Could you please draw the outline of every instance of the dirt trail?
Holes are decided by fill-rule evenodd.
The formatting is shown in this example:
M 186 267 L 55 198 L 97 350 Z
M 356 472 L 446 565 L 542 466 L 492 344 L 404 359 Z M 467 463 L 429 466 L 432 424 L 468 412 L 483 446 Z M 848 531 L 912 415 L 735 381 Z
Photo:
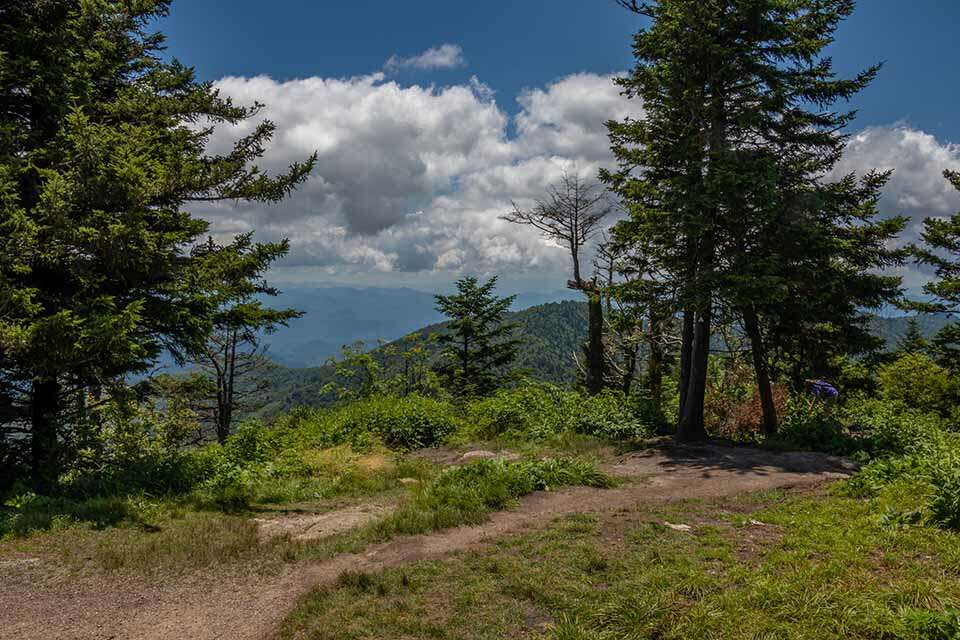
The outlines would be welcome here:
M 84 578 L 61 584 L 49 584 L 37 563 L 0 563 L 0 638 L 77 640 L 112 639 L 164 640 L 269 639 L 280 622 L 307 589 L 334 581 L 345 570 L 374 571 L 483 546 L 489 540 L 537 526 L 563 515 L 617 510 L 638 504 L 724 496 L 763 489 L 793 487 L 806 488 L 847 475 L 850 465 L 838 459 L 814 453 L 778 453 L 713 445 L 692 447 L 670 446 L 623 456 L 606 466 L 608 472 L 631 480 L 619 488 L 606 490 L 579 488 L 527 496 L 517 509 L 497 513 L 485 524 L 398 539 L 368 548 L 363 554 L 345 554 L 323 562 L 290 566 L 280 575 L 203 576 L 161 584 L 145 584 L 134 579 Z

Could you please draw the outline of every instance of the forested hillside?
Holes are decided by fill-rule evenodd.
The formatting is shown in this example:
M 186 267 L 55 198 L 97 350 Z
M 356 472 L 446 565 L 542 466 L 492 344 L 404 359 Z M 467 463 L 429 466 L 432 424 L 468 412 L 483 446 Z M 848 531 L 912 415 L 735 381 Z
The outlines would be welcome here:
M 536 306 L 508 314 L 507 320 L 518 324 L 517 337 L 522 341 L 516 365 L 534 380 L 567 385 L 575 380 L 574 353 L 581 348 L 587 332 L 587 308 L 584 302 L 566 301 Z M 337 378 L 333 366 L 325 365 L 320 367 L 300 369 L 278 366 L 265 377 L 268 386 L 252 415 L 268 418 L 297 406 L 319 407 L 331 404 L 337 398 L 331 390 L 325 393 L 321 390 Z M 395 373 L 402 367 L 402 358 L 389 355 L 387 347 L 402 345 L 403 339 L 372 350 L 372 355 L 380 361 L 388 372 Z M 429 341 L 429 336 L 445 330 L 446 322 L 421 328 L 410 335 L 421 338 L 432 359 L 436 357 L 438 346 Z
M 586 302 L 566 301 L 532 307 L 509 315 L 509 320 L 519 324 L 518 336 L 523 341 L 516 364 L 534 380 L 567 385 L 576 379 L 574 355 L 580 351 L 587 337 L 587 306 Z M 268 387 L 264 392 L 260 406 L 252 415 L 268 418 L 297 406 L 327 406 L 335 400 L 333 392 L 321 393 L 324 387 L 335 380 L 335 372 L 330 365 L 311 368 L 296 368 L 277 366 L 267 377 Z M 890 317 L 872 316 L 870 326 L 875 335 L 884 339 L 887 347 L 892 349 L 905 334 L 911 317 L 907 316 Z M 929 339 L 951 321 L 947 317 L 932 315 L 915 316 L 923 336 Z M 402 366 L 400 362 L 385 355 L 384 347 L 371 350 L 394 374 Z M 427 338 L 432 334 L 444 330 L 445 322 L 425 327 L 410 334 Z M 435 345 L 428 347 L 435 356 L 437 349 Z
M 917 316 L 904 316 L 892 317 L 872 316 L 870 325 L 872 332 L 883 339 L 888 348 L 893 348 L 897 343 L 907 332 L 909 323 L 911 318 L 916 319 L 918 328 L 922 336 L 927 339 L 933 338 L 936 334 L 954 320 L 944 315 L 936 315 L 922 314 Z

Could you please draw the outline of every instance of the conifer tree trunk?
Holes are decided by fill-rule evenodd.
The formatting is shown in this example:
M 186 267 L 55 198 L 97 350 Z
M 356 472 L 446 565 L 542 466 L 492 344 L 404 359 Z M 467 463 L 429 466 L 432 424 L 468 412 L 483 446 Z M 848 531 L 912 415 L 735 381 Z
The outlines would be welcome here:
M 685 416 L 687 393 L 689 386 L 692 352 L 694 335 L 695 315 L 692 310 L 686 309 L 683 316 L 682 337 L 680 357 L 679 382 L 679 409 L 678 424 L 683 421 Z
M 709 359 L 712 320 L 713 292 L 710 281 L 714 268 L 717 238 L 712 227 L 718 219 L 718 211 L 716 207 L 705 212 L 706 231 L 702 237 L 702 243 L 695 253 L 699 267 L 690 270 L 693 277 L 692 284 L 706 288 L 698 294 L 700 307 L 695 322 L 688 380 L 682 418 L 677 428 L 677 439 L 683 441 L 695 441 L 707 438 L 704 420 L 704 406 Z M 711 104 L 712 117 L 709 132 L 708 174 L 711 183 L 717 171 L 715 164 L 719 164 L 727 143 L 726 136 L 727 128 L 725 98 L 722 92 L 717 92 Z
M 651 315 L 648 334 L 647 335 L 649 351 L 649 357 L 647 365 L 647 382 L 650 390 L 652 403 L 657 416 L 662 415 L 663 389 L 663 364 L 664 357 L 663 348 L 657 338 L 660 334 L 661 322 L 657 316 Z
M 625 362 L 621 386 L 624 397 L 629 397 L 632 387 L 632 382 L 635 375 L 637 364 L 637 346 L 632 346 L 627 349 L 625 356 Z
M 759 321 L 756 311 L 753 307 L 749 306 L 742 310 L 746 333 L 751 343 L 751 351 L 762 412 L 762 424 L 763 432 L 767 435 L 774 435 L 778 429 L 778 422 L 763 339 L 760 330 Z
M 696 441 L 706 439 L 707 435 L 704 422 L 704 404 L 709 356 L 710 337 L 712 317 L 712 305 L 708 304 L 697 316 L 694 327 L 690 358 L 690 365 L 683 414 L 677 429 L 677 439 L 681 441 Z
M 602 303 L 600 295 L 595 292 L 588 292 L 589 320 L 589 332 L 587 350 L 587 366 L 586 385 L 588 393 L 595 395 L 600 393 L 603 389 L 605 368 L 603 341 L 603 320 Z
M 49 494 L 57 487 L 59 473 L 59 461 L 57 420 L 60 409 L 61 393 L 59 382 L 55 379 L 36 379 L 32 382 L 31 401 L 31 431 L 32 479 L 35 490 L 42 494 Z

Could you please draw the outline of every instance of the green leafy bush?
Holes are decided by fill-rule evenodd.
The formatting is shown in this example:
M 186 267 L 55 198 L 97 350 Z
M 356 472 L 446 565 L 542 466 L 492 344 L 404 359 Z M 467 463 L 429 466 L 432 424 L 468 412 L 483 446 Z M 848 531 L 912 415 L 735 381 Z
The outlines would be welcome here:
M 960 466 L 953 465 L 940 465 L 934 472 L 932 485 L 933 491 L 929 503 L 932 521 L 941 527 L 954 530 L 960 530 Z
M 960 402 L 960 385 L 950 373 L 926 355 L 914 353 L 904 355 L 890 363 L 883 366 L 878 372 L 880 391 L 884 399 L 901 404 L 909 409 L 920 411 L 926 413 L 935 413 L 943 417 L 951 417 Z
M 390 396 L 376 396 L 343 404 L 333 409 L 317 409 L 299 408 L 277 419 L 272 427 L 283 441 L 309 447 L 324 448 L 347 444 L 358 450 L 369 450 L 381 442 L 394 449 L 411 450 L 437 445 L 460 425 L 457 409 L 447 401 L 413 394 L 404 397 Z
M 789 448 L 810 449 L 842 455 L 847 455 L 857 450 L 858 445 L 845 431 L 843 427 L 833 414 L 832 408 L 820 401 L 809 401 L 791 396 L 785 403 L 785 409 L 779 431 L 770 443 Z
M 913 492 L 922 494 L 926 498 L 925 508 L 931 522 L 941 527 L 960 530 L 960 435 L 946 428 L 941 417 L 932 413 L 923 413 L 905 406 L 903 402 L 887 400 L 862 400 L 851 404 L 845 411 L 845 418 L 852 421 L 863 432 L 862 449 L 873 459 L 847 483 L 847 491 L 856 496 L 872 496 L 897 483 L 907 483 Z
M 77 499 L 83 499 L 95 496 L 134 495 L 139 493 L 162 494 L 188 492 L 200 479 L 190 454 L 183 449 L 183 442 L 195 416 L 178 413 L 163 414 L 150 405 L 138 407 L 122 400 L 110 400 L 98 407 L 88 424 L 73 434 L 68 446 L 71 450 L 65 472 L 60 479 L 62 495 Z
M 846 492 L 850 495 L 858 497 L 868 497 L 875 496 L 886 487 L 905 478 L 922 479 L 927 467 L 923 460 L 917 456 L 882 457 L 872 461 L 860 469 L 861 470 L 846 483 Z
M 516 388 L 501 390 L 491 397 L 479 399 L 469 404 L 466 409 L 466 420 L 470 436 L 482 439 L 493 439 L 499 437 L 540 440 L 556 435 L 568 427 L 567 419 L 575 408 L 574 394 L 551 385 L 526 384 Z
M 943 422 L 937 415 L 912 409 L 899 402 L 879 399 L 859 399 L 848 404 L 842 413 L 841 420 L 850 428 L 863 436 L 862 446 L 872 457 L 924 453 L 925 448 L 939 441 L 939 436 L 944 430 Z
M 578 399 L 577 405 L 572 414 L 572 427 L 575 432 L 615 441 L 640 440 L 654 436 L 654 430 L 649 422 L 643 421 L 624 400 L 622 394 L 607 390 L 600 395 Z
M 403 397 L 375 397 L 346 405 L 336 410 L 330 417 L 336 432 L 346 435 L 347 442 L 353 440 L 360 434 L 372 434 L 379 437 L 385 444 L 395 449 L 412 450 L 432 446 L 440 443 L 458 427 L 458 419 L 454 407 L 449 403 L 431 398 L 414 395 Z
M 612 440 L 641 439 L 652 435 L 653 430 L 649 422 L 642 420 L 620 394 L 610 391 L 591 397 L 546 384 L 528 384 L 512 389 L 502 390 L 493 396 L 472 402 L 466 409 L 467 437 L 483 439 L 502 438 L 527 441 L 547 440 L 565 432 L 572 432 Z
M 229 436 L 223 446 L 222 455 L 228 460 L 237 465 L 247 465 L 264 463 L 273 457 L 282 447 L 282 432 L 272 429 L 267 429 L 256 420 L 243 423 L 233 434 Z
M 255 496 L 255 485 L 257 470 L 251 467 L 242 466 L 226 459 L 222 459 L 212 475 L 200 486 L 197 495 L 200 503 L 209 502 L 225 512 L 232 512 L 248 509 Z

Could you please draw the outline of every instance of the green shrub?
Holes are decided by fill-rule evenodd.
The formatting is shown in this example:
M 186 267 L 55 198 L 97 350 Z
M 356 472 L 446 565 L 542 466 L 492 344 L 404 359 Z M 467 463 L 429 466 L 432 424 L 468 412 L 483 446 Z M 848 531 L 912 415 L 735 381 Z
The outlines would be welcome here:
M 861 468 L 846 484 L 846 494 L 858 497 L 871 497 L 876 495 L 886 487 L 901 480 L 913 478 L 922 482 L 927 466 L 922 459 L 917 456 L 896 456 L 876 459 Z
M 466 419 L 470 436 L 481 439 L 491 439 L 502 437 L 509 439 L 542 440 L 554 436 L 568 428 L 568 419 L 575 410 L 577 395 L 548 384 L 526 384 L 516 388 L 499 390 L 494 396 L 473 401 L 466 408 Z
M 789 448 L 810 449 L 842 455 L 850 454 L 858 448 L 857 443 L 850 438 L 840 423 L 833 415 L 832 408 L 821 402 L 813 402 L 794 397 L 786 399 L 786 405 L 779 431 L 770 443 Z
M 78 432 L 73 434 L 65 472 L 60 479 L 60 494 L 78 500 L 95 496 L 118 496 L 144 493 L 155 494 L 180 493 L 188 491 L 200 480 L 191 456 L 182 447 L 187 419 L 181 415 L 163 415 L 151 406 L 136 407 L 127 403 L 110 401 L 96 409 L 96 425 L 93 420 Z
M 940 436 L 927 445 L 927 450 L 923 452 L 931 467 L 929 474 L 931 490 L 929 505 L 932 521 L 941 527 L 954 530 L 960 530 L 960 436 L 953 432 L 941 432 Z
M 343 404 L 333 409 L 296 409 L 276 420 L 273 426 L 286 446 L 299 446 L 325 448 L 348 444 L 356 450 L 369 450 L 381 442 L 395 449 L 410 450 L 433 446 L 440 443 L 460 425 L 456 407 L 446 401 L 414 394 L 402 397 L 392 396 L 376 396 Z
M 913 493 L 922 493 L 926 499 L 925 508 L 931 522 L 943 528 L 960 530 L 960 434 L 945 428 L 943 420 L 937 415 L 910 409 L 903 402 L 886 400 L 860 400 L 847 407 L 845 417 L 865 432 L 862 447 L 873 459 L 847 483 L 847 492 L 857 496 L 874 496 L 887 487 L 899 482 L 908 483 Z
M 933 490 L 929 505 L 932 521 L 943 528 L 960 530 L 960 467 L 952 467 L 938 470 L 934 475 Z
M 467 437 L 477 439 L 491 439 L 500 438 L 525 441 L 539 441 L 548 440 L 565 432 L 573 432 L 615 441 L 641 439 L 651 436 L 653 432 L 650 422 L 642 420 L 622 395 L 609 390 L 597 396 L 586 396 L 547 384 L 527 384 L 513 389 L 502 390 L 493 396 L 472 402 L 466 409 Z
M 881 394 L 885 400 L 903 404 L 906 408 L 926 413 L 935 413 L 943 417 L 950 417 L 960 402 L 960 386 L 955 378 L 947 370 L 925 355 L 917 353 L 904 355 L 879 369 L 878 377 Z
M 240 465 L 223 456 L 216 464 L 212 474 L 205 480 L 199 488 L 195 498 L 202 505 L 210 504 L 223 511 L 230 512 L 245 510 L 249 508 L 255 497 L 255 483 L 258 475 L 257 469 Z
M 223 446 L 223 454 L 226 459 L 237 465 L 261 464 L 272 458 L 281 448 L 281 431 L 266 428 L 255 419 L 241 424 L 234 433 L 227 438 Z
M 881 457 L 910 454 L 924 454 L 925 449 L 931 446 L 939 446 L 940 436 L 945 431 L 942 419 L 934 414 L 911 409 L 902 403 L 888 400 L 857 398 L 847 403 L 839 417 L 842 423 L 849 429 L 861 435 L 861 448 L 872 457 Z
M 581 398 L 572 416 L 572 427 L 576 432 L 614 441 L 640 440 L 654 436 L 652 423 L 643 421 L 624 400 L 622 394 L 607 390 L 597 396 Z
M 336 410 L 330 418 L 336 432 L 343 435 L 346 442 L 354 442 L 365 433 L 375 435 L 391 448 L 411 450 L 434 446 L 442 441 L 458 427 L 458 421 L 455 408 L 449 403 L 431 398 L 414 395 L 403 397 L 376 397 L 348 404 Z

